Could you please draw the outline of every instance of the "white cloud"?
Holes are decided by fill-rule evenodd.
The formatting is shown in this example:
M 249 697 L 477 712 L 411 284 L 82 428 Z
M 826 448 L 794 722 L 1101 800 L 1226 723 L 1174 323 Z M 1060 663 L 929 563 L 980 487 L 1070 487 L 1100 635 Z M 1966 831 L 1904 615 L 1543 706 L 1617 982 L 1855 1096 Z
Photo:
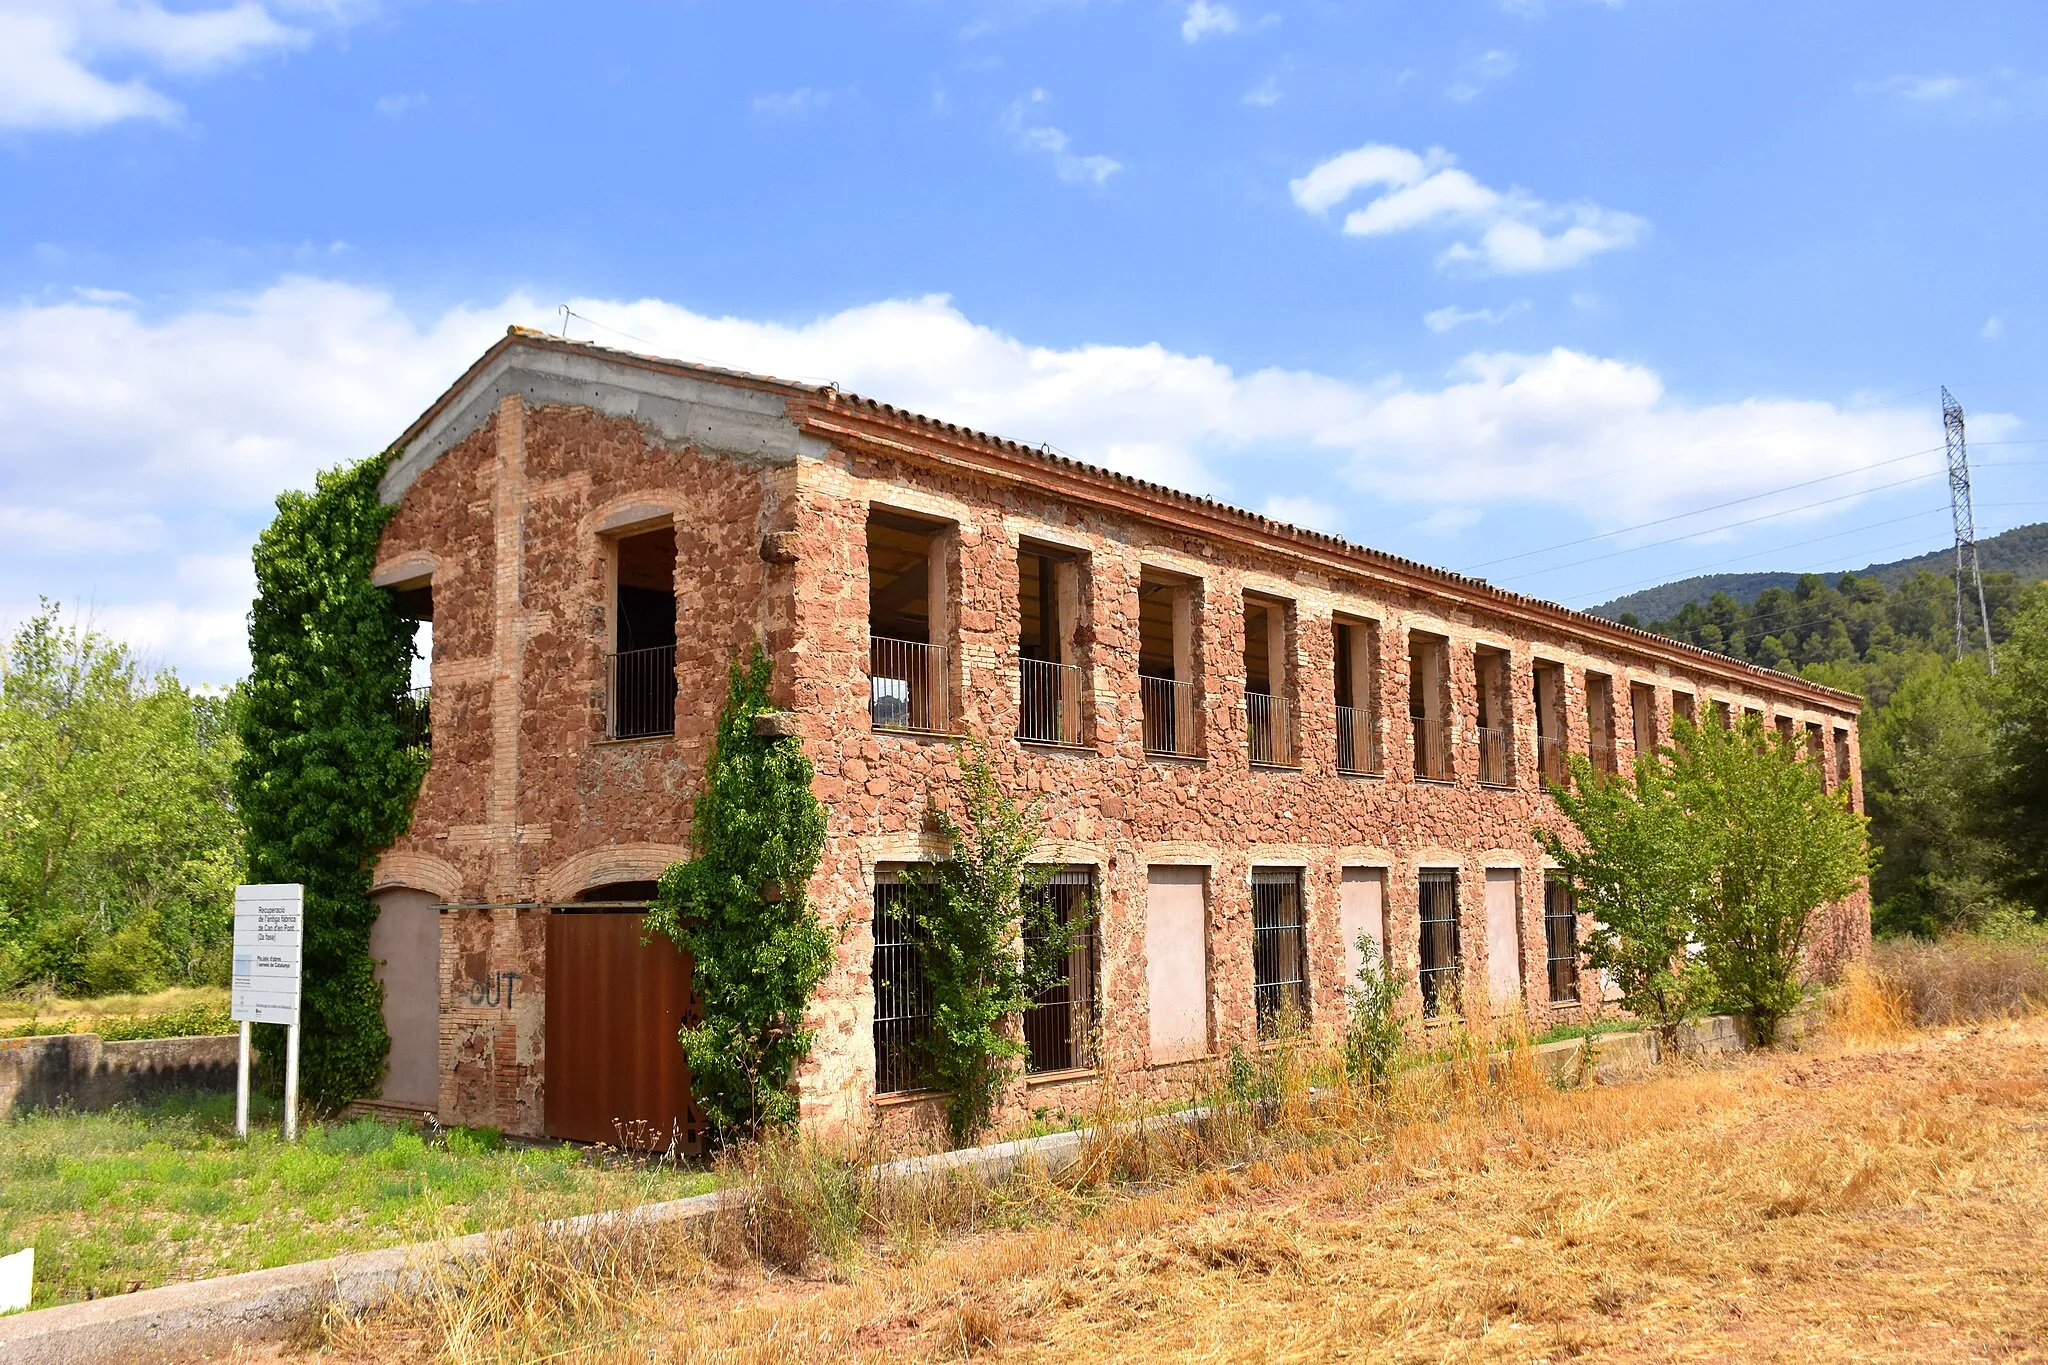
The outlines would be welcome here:
M 1994 119 L 2019 111 L 2038 111 L 2048 103 L 2048 79 L 2004 65 L 1978 75 L 1964 76 L 1943 72 L 1921 74 L 1905 73 L 1855 84 L 1856 93 L 1894 98 L 1906 104 L 1968 118 Z
M 807 86 L 792 91 L 757 95 L 749 102 L 753 111 L 760 114 L 787 117 L 798 116 L 829 105 L 834 100 L 833 92 L 813 90 Z
M 135 68 L 178 74 L 199 74 L 239 62 L 263 52 L 301 46 L 312 37 L 308 29 L 287 24 L 274 12 L 287 6 L 250 0 L 208 8 L 167 9 L 156 0 L 0 0 L 0 127 L 85 130 L 133 118 L 168 120 L 179 114 L 179 104 L 152 87 Z M 299 4 L 298 10 L 324 9 L 329 17 L 343 17 L 335 7 Z
M 1281 101 L 1283 94 L 1275 77 L 1269 76 L 1242 96 L 1242 103 L 1256 107 L 1272 107 Z
M 1422 154 L 1387 144 L 1367 144 L 1320 163 L 1289 186 L 1298 207 L 1321 215 L 1365 189 L 1382 192 L 1344 218 L 1343 231 L 1353 236 L 1381 236 L 1425 228 L 1478 230 L 1478 240 L 1455 242 L 1439 256 L 1440 263 L 1466 265 L 1493 273 L 1529 273 L 1571 267 L 1598 253 L 1632 245 L 1648 226 L 1641 217 L 1585 202 L 1553 206 L 1519 189 L 1496 191 L 1455 166 L 1455 158 L 1439 147 Z
M 1073 183 L 1102 184 L 1124 167 L 1110 156 L 1098 154 L 1082 155 L 1072 151 L 1070 135 L 1056 126 L 1032 123 L 1029 116 L 1034 108 L 1047 102 L 1049 97 L 1044 90 L 1038 89 L 1012 104 L 1004 113 L 1001 124 L 1021 149 L 1050 156 L 1059 179 Z
M 2004 330 L 2003 319 L 1995 315 L 1986 320 L 1981 329 L 1979 334 L 1982 339 L 1995 341 L 2002 337 Z
M 876 302 L 793 325 L 700 314 L 666 301 L 569 300 L 574 311 L 646 341 L 610 343 L 770 374 L 823 381 L 1183 488 L 1371 539 L 1394 525 L 1449 530 L 1485 509 L 1535 506 L 1614 527 L 1939 445 L 1937 421 L 1920 407 L 1850 410 L 1825 401 L 1765 397 L 1703 405 L 1672 396 L 1649 367 L 1563 349 L 1525 354 L 1477 351 L 1437 380 L 1390 374 L 1368 382 L 1278 367 L 1247 372 L 1156 344 L 1041 347 L 975 323 L 941 297 Z M 415 320 L 388 293 L 341 283 L 293 278 L 261 293 L 155 318 L 122 301 L 0 307 L 0 616 L 19 617 L 41 593 L 85 603 L 196 677 L 227 680 L 242 667 L 240 622 L 249 596 L 245 554 L 280 488 L 308 485 L 315 470 L 383 448 L 511 322 L 546 323 L 552 312 L 525 295 Z M 1873 487 L 1918 470 L 1910 461 L 1828 484 L 1829 494 Z M 2000 429 L 2000 417 L 1972 414 L 1973 433 Z M 1811 493 L 1751 505 L 1757 512 L 1812 499 Z
M 1909 101 L 1924 102 L 1936 102 L 1954 99 L 1964 93 L 1970 86 L 1960 78 L 1945 74 L 1914 75 L 1901 74 L 1878 81 L 1863 83 L 1857 87 L 1860 93 L 1879 93 L 1892 94 Z
M 1190 0 L 1181 27 L 1181 33 L 1185 42 L 1192 44 L 1209 34 L 1228 34 L 1236 31 L 1239 24 L 1237 15 L 1227 4 L 1211 3 L 1207 0 Z
M 1327 502 L 1308 496 L 1280 495 L 1268 499 L 1259 510 L 1267 517 L 1298 526 L 1338 534 L 1343 530 L 1345 519 L 1341 509 Z
M 1458 102 L 1467 102 L 1482 93 L 1486 86 L 1504 78 L 1516 69 L 1516 59 L 1504 50 L 1494 49 L 1460 66 L 1457 78 L 1445 92 L 1447 97 Z
M 1461 309 L 1450 305 L 1427 313 L 1423 317 L 1424 323 L 1432 332 L 1445 333 L 1465 324 L 1475 322 L 1496 324 L 1527 311 L 1530 305 L 1525 299 L 1499 309 Z

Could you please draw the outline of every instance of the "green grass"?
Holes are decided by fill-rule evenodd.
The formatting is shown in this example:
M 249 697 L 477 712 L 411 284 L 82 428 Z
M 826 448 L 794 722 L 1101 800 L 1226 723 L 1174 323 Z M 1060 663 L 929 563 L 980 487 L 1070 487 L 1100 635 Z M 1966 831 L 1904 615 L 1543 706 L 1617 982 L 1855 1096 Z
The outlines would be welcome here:
M 0 1000 L 0 1039 L 75 1033 L 96 1033 L 108 1041 L 234 1033 L 238 1027 L 229 1017 L 229 992 L 221 987 L 183 987 L 145 995 L 122 995 L 76 1000 L 47 997 Z
M 1533 1045 L 1541 1045 L 1575 1039 L 1592 1038 L 1612 1033 L 1642 1031 L 1646 1027 L 1641 1020 L 1610 1018 L 1582 1024 L 1558 1025 L 1536 1036 L 1532 1041 Z
M 708 1191 L 713 1181 L 703 1172 L 603 1160 L 581 1148 L 508 1146 L 491 1130 L 450 1129 L 433 1136 L 374 1119 L 308 1124 L 296 1145 L 280 1140 L 277 1102 L 257 1103 L 247 1144 L 234 1139 L 231 1097 L 193 1097 L 96 1113 L 40 1112 L 0 1123 L 0 1255 L 32 1243 L 36 1248 L 35 1307 L 184 1281 Z

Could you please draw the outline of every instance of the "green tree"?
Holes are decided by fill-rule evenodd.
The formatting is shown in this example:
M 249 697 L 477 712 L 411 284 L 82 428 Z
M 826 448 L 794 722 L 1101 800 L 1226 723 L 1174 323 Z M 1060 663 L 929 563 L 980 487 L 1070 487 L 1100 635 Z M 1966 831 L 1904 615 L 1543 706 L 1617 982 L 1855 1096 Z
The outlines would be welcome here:
M 1667 1031 L 1702 1007 L 1709 986 L 1687 953 L 1705 884 L 1702 851 L 1687 832 L 1685 812 L 1671 787 L 1668 754 L 1640 756 L 1631 775 L 1598 775 L 1583 755 L 1571 755 L 1568 784 L 1549 787 L 1567 828 L 1535 830 L 1539 842 L 1558 865 L 1581 911 L 1592 923 L 1582 942 L 1582 957 L 1611 980 L 1625 1010 Z M 1677 723 L 1681 735 L 1695 728 L 1681 718 Z
M 679 1034 L 691 1068 L 692 1087 L 720 1143 L 759 1135 L 766 1126 L 789 1123 L 797 1114 L 791 1079 L 814 1037 L 802 1024 L 807 1006 L 832 961 L 834 942 L 808 901 L 806 888 L 823 852 L 825 813 L 810 790 L 814 771 L 797 738 L 758 734 L 754 718 L 768 712 L 771 663 L 757 643 L 747 664 L 734 663 L 705 784 L 693 809 L 693 857 L 666 870 L 645 924 L 691 954 L 702 1023 Z
M 1715 984 L 1722 1005 L 1750 1013 L 1761 1038 L 1775 1038 L 1778 1022 L 1802 1000 L 1801 958 L 1816 912 L 1856 891 L 1868 873 L 1865 820 L 1849 808 L 1845 791 L 1827 792 L 1818 768 L 1803 759 L 1797 745 L 1766 733 L 1759 716 L 1748 716 L 1735 728 L 1684 726 L 1675 733 L 1663 784 L 1682 813 L 1685 853 L 1672 875 L 1693 882 L 1687 893 L 1701 965 Z
M 2012 635 L 1999 656 L 1996 726 L 1993 739 L 1994 777 L 1989 789 L 1997 827 L 2004 837 L 2008 860 L 2007 887 L 2039 917 L 2048 917 L 2048 588 L 2037 584 L 2014 615 Z
M 38 978 L 70 993 L 92 994 L 225 979 L 232 885 L 239 879 L 241 831 L 227 791 L 238 744 L 231 725 L 235 698 L 188 691 L 171 671 L 146 672 L 128 649 L 95 631 L 66 623 L 59 608 L 47 602 L 18 631 L 0 664 L 0 989 Z
M 932 819 L 952 850 L 945 860 L 907 875 L 925 979 L 931 991 L 934 1015 L 925 1057 L 928 1081 L 947 1092 L 946 1117 L 952 1139 L 963 1146 L 985 1130 L 1025 1048 L 1016 1023 L 1033 998 L 1059 980 L 1076 936 L 1086 931 L 1092 913 L 1072 916 L 1064 923 L 1050 898 L 1040 894 L 1057 868 L 1032 861 L 1041 839 L 1041 815 L 1036 801 L 1020 804 L 1002 792 L 987 746 L 971 737 L 961 755 L 961 818 L 935 807 Z
M 1862 734 L 1865 798 L 1878 855 L 1872 873 L 1873 922 L 1878 931 L 1931 936 L 1949 928 L 1980 929 L 2010 915 L 2001 879 L 2005 860 L 1993 819 L 1997 693 L 1981 662 L 1973 657 L 1956 664 L 1927 653 L 1893 690 L 1887 705 L 1874 715 Z
M 381 504 L 377 486 L 388 457 L 378 456 L 318 476 L 313 493 L 288 492 L 277 499 L 278 515 L 259 537 L 253 557 L 258 589 L 248 626 L 252 668 L 240 717 L 243 753 L 235 775 L 235 792 L 247 831 L 248 876 L 257 883 L 301 883 L 306 887 L 301 1065 L 305 1095 L 315 1103 L 336 1105 L 378 1089 L 389 1045 L 367 941 L 378 910 L 368 896 L 374 860 L 407 826 L 427 758 L 414 741 L 408 693 L 416 623 L 400 615 L 391 595 L 370 581 L 380 533 L 394 510 Z M 277 1034 L 265 1029 L 265 1048 L 277 1047 Z

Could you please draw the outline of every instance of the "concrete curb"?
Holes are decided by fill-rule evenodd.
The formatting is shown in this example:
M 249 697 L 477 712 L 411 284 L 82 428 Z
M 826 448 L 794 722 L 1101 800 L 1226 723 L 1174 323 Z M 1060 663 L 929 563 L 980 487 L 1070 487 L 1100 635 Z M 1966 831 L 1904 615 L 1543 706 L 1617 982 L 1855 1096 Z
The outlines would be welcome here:
M 176 1353 L 213 1351 L 286 1338 L 306 1326 L 331 1303 L 362 1309 L 417 1282 L 438 1263 L 481 1258 L 514 1229 L 346 1255 L 313 1262 L 174 1285 L 0 1318 L 0 1365 L 75 1365 L 79 1362 L 160 1358 Z M 994 1182 L 1034 1162 L 1055 1173 L 1077 1161 L 1089 1136 L 1085 1129 L 888 1162 L 873 1169 L 876 1179 L 887 1182 L 962 1177 Z M 545 1222 L 538 1229 L 568 1236 L 584 1235 L 617 1224 L 707 1223 L 733 1195 L 716 1193 Z M 1654 1064 L 1658 1051 L 1654 1034 L 1633 1032 L 1604 1035 L 1595 1040 L 1596 1071 Z M 1712 1052 L 1741 1051 L 1748 1031 L 1728 1017 L 1714 1017 L 1680 1032 L 1682 1049 Z M 1533 1049 L 1539 1062 L 1561 1083 L 1579 1079 L 1586 1039 L 1574 1039 Z M 1209 1111 L 1199 1107 L 1131 1123 L 1198 1123 Z

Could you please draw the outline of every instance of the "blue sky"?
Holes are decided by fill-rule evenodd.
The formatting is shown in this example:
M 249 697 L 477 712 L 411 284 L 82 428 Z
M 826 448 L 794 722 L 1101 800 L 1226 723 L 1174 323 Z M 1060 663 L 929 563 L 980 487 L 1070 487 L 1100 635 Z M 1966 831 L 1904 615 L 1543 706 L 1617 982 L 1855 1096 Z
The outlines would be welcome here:
M 543 5 L 512 0 L 0 0 L 0 619 L 56 596 L 198 679 L 239 673 L 249 545 L 277 491 L 391 439 L 509 320 L 550 327 L 620 346 L 823 380 L 1194 489 L 1578 606 L 1701 569 L 1853 567 L 1945 541 L 1936 385 L 1950 384 L 1970 411 L 1983 531 L 2048 518 L 2048 316 L 2037 262 L 2048 225 L 2048 11 L 2039 6 L 1503 0 L 1398 5 L 1202 0 L 841 0 L 837 3 Z

